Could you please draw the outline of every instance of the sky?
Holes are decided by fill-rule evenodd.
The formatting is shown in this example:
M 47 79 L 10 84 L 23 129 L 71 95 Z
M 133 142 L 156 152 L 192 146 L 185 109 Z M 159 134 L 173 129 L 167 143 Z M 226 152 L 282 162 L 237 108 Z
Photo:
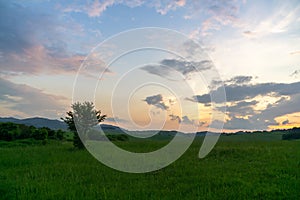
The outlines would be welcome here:
M 250 130 L 267 130 L 300 126 L 300 2 L 296 0 L 273 0 L 267 1 L 251 0 L 190 0 L 153 0 L 61 1 L 0 1 L 0 117 L 28 118 L 37 116 L 58 119 L 65 116 L 65 112 L 71 109 L 72 102 L 89 100 L 94 102 L 97 109 L 108 115 L 106 123 L 116 124 L 127 129 L 158 129 L 190 131 L 198 131 L 207 130 L 214 121 L 222 121 L 225 131 Z M 225 90 L 226 101 L 220 101 L 219 95 Z M 152 48 L 138 48 L 148 46 Z

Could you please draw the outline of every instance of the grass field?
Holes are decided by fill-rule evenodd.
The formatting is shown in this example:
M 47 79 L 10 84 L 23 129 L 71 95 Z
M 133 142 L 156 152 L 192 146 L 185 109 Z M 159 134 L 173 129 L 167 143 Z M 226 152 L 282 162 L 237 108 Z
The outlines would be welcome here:
M 86 151 L 82 150 L 74 150 L 71 142 L 52 142 L 46 145 L 26 145 L 12 147 L 0 145 L 0 199 L 294 199 L 300 199 L 300 140 L 282 141 L 280 135 L 260 134 L 248 135 L 222 136 L 213 151 L 204 159 L 197 158 L 202 139 L 197 139 L 181 158 L 166 168 L 154 172 L 143 174 L 128 174 L 111 169 L 101 164 Z M 144 146 L 151 150 L 164 145 L 166 141 L 128 141 L 116 143 L 121 147 L 142 152 Z

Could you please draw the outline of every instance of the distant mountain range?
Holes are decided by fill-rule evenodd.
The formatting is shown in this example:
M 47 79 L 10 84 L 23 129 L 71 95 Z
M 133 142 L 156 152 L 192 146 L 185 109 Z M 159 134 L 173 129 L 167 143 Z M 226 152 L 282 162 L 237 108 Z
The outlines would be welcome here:
M 19 124 L 24 124 L 29 126 L 33 126 L 38 128 L 45 127 L 55 130 L 61 129 L 62 130 L 67 130 L 68 128 L 66 124 L 62 121 L 53 119 L 49 119 L 45 118 L 37 117 L 23 119 L 19 119 L 11 117 L 0 117 L 0 122 L 11 122 Z M 103 130 L 112 131 L 113 131 L 117 134 L 119 133 L 117 132 L 123 133 L 122 129 L 120 127 L 112 125 L 106 124 L 102 124 L 100 125 Z M 233 133 L 232 133 L 228 135 L 237 134 L 241 134 L 260 133 L 267 133 L 267 131 L 251 131 L 253 132 L 247 131 L 240 131 Z M 175 131 L 159 131 L 160 135 L 169 136 L 175 136 L 177 132 Z M 205 136 L 207 132 L 205 131 L 201 131 L 203 132 L 198 132 L 197 131 L 196 136 Z M 289 130 L 273 130 L 268 132 L 272 133 L 281 132 L 287 131 Z M 155 130 L 148 130 L 151 132 L 158 132 Z M 137 132 L 141 132 L 142 133 L 146 131 L 135 131 Z M 227 133 L 222 133 L 225 134 Z
M 67 130 L 68 128 L 66 124 L 63 121 L 45 118 L 37 117 L 23 119 L 19 119 L 11 117 L 7 117 L 3 118 L 0 117 L 0 122 L 11 122 L 19 124 L 24 124 L 29 126 L 33 126 L 38 128 L 45 127 L 55 130 L 61 129 L 62 130 Z M 120 127 L 107 124 L 102 124 L 100 125 L 103 130 L 110 131 L 120 132 L 123 133 L 122 129 Z M 162 135 L 175 136 L 177 132 L 175 131 L 160 131 L 161 136 Z M 203 132 L 196 132 L 197 136 L 203 136 L 207 133 L 205 131 Z M 153 130 L 149 130 L 149 132 L 158 132 L 154 130 Z M 146 131 L 140 131 L 142 133 Z
M 0 116 L 0 122 L 11 122 L 19 124 L 24 124 L 28 126 L 33 126 L 39 128 L 43 127 L 47 127 L 51 129 L 56 130 L 60 129 L 63 130 L 67 130 L 68 127 L 67 126 L 63 121 L 50 119 L 37 117 L 31 118 L 22 119 L 12 118 L 14 117 L 2 118 Z
M 66 124 L 63 121 L 50 119 L 38 117 L 29 118 L 23 119 L 19 119 L 11 117 L 3 118 L 0 117 L 0 122 L 11 122 L 19 124 L 23 124 L 29 126 L 33 126 L 39 128 L 43 127 L 47 127 L 51 129 L 56 130 L 60 129 L 63 130 L 67 130 L 68 128 Z M 105 124 L 101 124 L 101 128 L 105 130 L 113 130 L 117 131 L 121 130 L 119 127 L 111 125 Z

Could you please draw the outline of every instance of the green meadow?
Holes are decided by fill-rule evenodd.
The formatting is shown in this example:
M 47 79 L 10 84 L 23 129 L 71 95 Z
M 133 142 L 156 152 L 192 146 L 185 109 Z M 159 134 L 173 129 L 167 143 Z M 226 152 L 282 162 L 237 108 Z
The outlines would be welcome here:
M 5 142 L 0 143 L 0 199 L 138 199 L 293 199 L 300 199 L 300 140 L 283 141 L 280 134 L 248 134 L 245 135 L 222 136 L 211 153 L 203 159 L 197 158 L 203 137 L 198 137 L 180 159 L 163 169 L 145 174 L 133 174 L 116 171 L 100 163 L 85 150 L 78 150 L 74 149 L 71 142 L 63 141 L 49 141 L 47 145 L 37 144 L 29 144 L 20 142 L 14 145 L 9 145 Z M 125 149 L 138 152 L 152 151 L 164 145 L 169 141 L 159 140 L 138 141 L 131 140 L 123 142 L 119 141 L 114 143 Z

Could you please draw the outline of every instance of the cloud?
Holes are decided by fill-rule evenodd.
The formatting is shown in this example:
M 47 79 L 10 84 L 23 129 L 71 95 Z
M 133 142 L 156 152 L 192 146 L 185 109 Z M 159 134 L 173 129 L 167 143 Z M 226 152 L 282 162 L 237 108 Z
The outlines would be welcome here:
M 206 123 L 204 122 L 196 122 L 196 120 L 193 120 L 191 119 L 187 116 L 186 115 L 181 117 L 177 115 L 172 114 L 170 115 L 169 116 L 171 121 L 176 121 L 180 124 L 191 125 L 202 126 Z
M 41 90 L 26 85 L 20 84 L 16 84 L 7 80 L 0 78 L 0 102 L 5 110 L 9 111 L 9 113 L 1 113 L 4 115 L 11 116 L 11 113 L 20 113 L 23 117 L 30 116 L 43 116 L 47 117 L 56 118 L 60 117 L 64 114 L 69 102 L 67 98 L 60 96 L 45 93 Z
M 300 73 L 300 70 L 296 70 L 289 76 L 296 78 L 297 78 Z
M 13 73 L 20 74 L 35 74 L 35 75 L 44 73 L 48 74 L 69 73 L 73 73 L 77 71 L 85 57 L 84 55 L 78 54 L 68 55 L 64 55 L 64 51 L 61 51 L 61 53 L 56 52 L 56 50 L 50 49 L 45 48 L 47 47 L 40 45 L 36 45 L 38 46 L 33 46 L 27 49 L 24 49 L 23 53 L 18 54 L 14 53 L 9 54 L 5 56 L 5 58 L 0 61 L 1 64 L 2 74 L 9 74 Z
M 165 15 L 169 12 L 171 11 L 175 11 L 177 8 L 182 7 L 186 5 L 186 0 L 156 0 L 151 3 L 147 5 L 155 8 L 156 12 L 160 13 L 161 15 Z
M 1 56 L 0 57 L 1 74 L 9 75 L 28 74 L 53 73 L 62 72 L 67 73 L 77 70 L 85 56 L 75 52 L 70 52 L 68 47 L 66 41 L 76 35 L 82 32 L 81 26 L 71 21 L 67 23 L 60 20 L 58 16 L 54 15 L 50 12 L 46 13 L 42 12 L 35 8 L 29 6 L 25 7 L 19 4 L 2 1 L 0 4 L 0 18 L 5 20 L 0 20 L 0 27 L 1 31 L 0 38 L 1 42 L 0 47 Z M 68 33 L 68 39 L 64 37 Z M 73 32 L 67 32 L 71 30 Z
M 170 115 L 169 116 L 171 121 L 178 121 L 176 122 L 181 123 L 182 120 L 181 119 L 179 116 L 172 114 Z
M 299 55 L 300 53 L 300 51 L 294 51 L 289 53 L 291 54 L 289 55 Z
M 80 12 L 85 13 L 90 17 L 99 17 L 110 7 L 116 5 L 124 5 L 132 8 L 143 5 L 153 8 L 157 11 L 156 12 L 162 15 L 166 15 L 168 12 L 173 11 L 180 7 L 182 7 L 186 5 L 186 0 L 157 0 L 153 1 L 139 0 L 96 0 L 91 2 L 87 2 L 85 5 L 75 4 L 70 5 L 65 8 L 62 9 L 63 12 Z
M 278 102 L 277 103 L 267 107 L 266 109 L 260 112 L 260 113 L 253 116 L 253 119 L 258 120 L 263 120 L 261 121 L 268 120 L 272 120 L 277 117 L 282 116 L 293 113 L 300 112 L 300 106 L 299 108 L 300 102 L 300 95 L 299 93 L 295 93 L 295 94 L 290 95 L 289 99 L 282 100 Z
M 197 1 L 175 0 L 156 0 L 152 1 L 140 0 L 94 0 L 83 2 L 77 1 L 73 2 L 69 5 L 60 6 L 60 10 L 63 12 L 77 12 L 83 13 L 92 18 L 101 17 L 105 11 L 112 7 L 116 5 L 124 5 L 132 8 L 140 6 L 150 7 L 160 14 L 165 15 L 171 12 L 184 7 L 185 8 L 179 11 L 182 11 L 182 17 L 187 18 L 185 19 L 197 18 L 197 19 L 201 18 L 202 23 L 201 28 L 199 26 L 195 31 L 196 35 L 201 34 L 209 34 L 210 31 L 215 30 L 219 30 L 223 26 L 231 25 L 234 26 L 241 26 L 241 23 L 238 17 L 240 12 L 240 8 L 243 4 L 242 2 L 234 0 L 223 1 L 209 0 Z M 284 27 L 288 24 L 292 24 L 291 20 L 295 19 L 297 16 L 297 9 L 291 13 L 281 12 L 280 17 L 283 18 L 277 26 Z M 255 23 L 252 28 L 250 24 L 249 30 L 243 31 L 246 33 L 251 33 L 257 31 L 255 26 L 259 23 Z M 276 24 L 275 22 L 270 24 Z
M 285 95 L 287 96 L 296 94 L 300 93 L 300 82 L 297 82 L 293 83 L 266 83 L 247 85 L 239 85 L 235 84 L 229 85 L 225 85 L 226 97 L 227 101 L 230 102 L 251 99 L 260 95 L 262 96 L 269 95 L 273 96 L 274 97 L 279 97 Z M 204 94 L 202 95 L 196 95 L 192 97 L 193 101 L 205 104 L 211 102 L 210 94 Z M 217 94 L 222 88 L 220 87 L 215 90 L 211 91 L 211 93 L 213 93 Z M 219 102 L 214 102 L 217 103 L 221 103 Z
M 288 119 L 284 121 L 283 120 L 282 125 L 286 125 L 289 124 L 289 120 Z
M 84 5 L 80 4 L 76 4 L 74 3 L 63 8 L 62 9 L 63 12 L 73 12 L 78 13 L 80 12 L 85 13 L 90 17 L 98 17 L 102 15 L 102 14 L 108 7 L 113 6 L 113 5 L 118 3 L 117 1 L 113 0 L 103 0 L 105 1 L 94 0 L 96 1 L 88 2 Z
M 248 119 L 233 117 L 229 120 L 227 120 L 224 126 L 225 129 L 229 129 L 234 130 L 234 129 L 251 130 L 264 130 L 268 128 L 268 126 L 272 126 L 279 125 L 274 119 L 269 120 L 265 120 L 251 119 L 253 118 Z
M 262 37 L 271 34 L 278 34 L 286 32 L 292 28 L 295 23 L 297 23 L 298 18 L 300 10 L 300 6 L 288 6 L 288 2 L 287 4 L 278 4 L 280 5 L 284 5 L 279 7 L 275 7 L 273 11 L 273 15 L 265 19 L 259 18 L 252 18 L 252 22 L 255 22 L 252 24 L 248 24 L 248 30 L 243 32 L 244 36 L 251 37 Z
M 53 21 L 50 16 L 45 15 L 26 9 L 22 6 L 17 4 L 8 3 L 4 1 L 0 1 L 0 18 L 2 19 L 0 22 L 0 27 L 1 31 L 0 38 L 1 41 L 0 46 L 2 53 L 11 52 L 19 52 L 34 45 L 35 45 L 37 34 L 36 29 L 40 29 L 39 25 L 40 25 L 39 21 L 45 22 L 45 28 L 47 28 L 53 24 Z
M 122 118 L 116 117 L 108 117 L 104 120 L 106 121 L 116 123 L 116 122 L 119 123 L 126 123 L 129 121 L 127 120 Z
M 245 116 L 248 115 L 253 115 L 255 114 L 254 107 L 255 106 L 260 102 L 256 100 L 251 100 L 253 101 L 241 101 L 236 103 L 231 106 L 227 106 L 226 111 L 230 114 L 228 115 L 232 117 L 234 116 L 241 115 Z
M 86 11 L 88 15 L 88 16 L 93 17 L 99 17 L 108 7 L 113 5 L 115 2 L 115 0 L 110 0 L 102 1 L 100 2 L 99 0 L 95 0 L 92 4 L 88 5 L 87 4 Z
M 208 60 L 203 60 L 198 62 L 194 61 L 188 61 L 173 59 L 164 59 L 158 64 L 160 65 L 148 65 L 144 67 L 140 68 L 145 71 L 146 71 L 151 74 L 166 78 L 171 77 L 174 73 L 174 71 L 176 71 L 187 77 L 191 74 L 206 70 L 208 70 L 212 68 L 212 62 Z
M 159 94 L 155 95 L 146 97 L 147 98 L 143 101 L 146 101 L 148 105 L 153 105 L 163 110 L 168 110 L 169 107 L 163 102 L 163 98 L 161 94 Z
M 186 2 L 186 0 L 177 0 L 176 3 L 177 5 L 181 7 L 184 6 L 185 6 Z
M 256 33 L 252 31 L 248 30 L 249 31 L 245 31 L 243 32 L 244 36 L 251 37 L 255 36 Z
M 233 85 L 231 84 L 237 85 L 241 85 L 248 84 L 252 81 L 253 77 L 251 76 L 245 76 L 239 75 L 241 76 L 236 76 L 230 79 L 222 81 L 223 80 L 212 80 L 211 82 L 210 89 L 215 89 L 222 85 Z
M 275 120 L 276 117 L 282 116 L 300 111 L 300 82 L 288 83 L 266 83 L 250 84 L 248 81 L 252 79 L 243 77 L 241 78 L 233 78 L 228 81 L 229 85 L 224 84 L 227 100 L 226 112 L 227 120 L 224 128 L 229 129 L 249 129 L 253 130 L 258 129 L 268 129 L 269 126 L 279 125 Z M 188 100 L 204 104 L 204 105 L 209 106 L 211 100 L 209 92 L 208 94 L 196 95 L 191 98 L 186 98 Z M 218 87 L 211 91 L 212 94 L 217 92 L 222 87 Z M 268 103 L 268 98 L 278 99 L 272 103 Z M 212 102 L 215 103 L 223 103 L 221 102 Z M 262 106 L 263 103 L 266 106 Z
M 252 79 L 254 77 L 250 76 L 237 76 L 233 77 L 234 78 L 228 80 L 227 82 L 226 80 L 226 83 L 237 84 L 237 85 L 249 83 Z
M 182 119 L 182 123 L 187 124 L 194 124 L 194 121 L 188 118 L 190 117 L 187 116 L 183 116 Z
M 239 10 L 238 4 L 237 4 L 235 0 L 229 0 L 225 1 L 210 1 L 210 3 L 208 9 L 208 13 L 212 14 L 211 15 L 211 20 L 219 23 L 222 25 L 227 25 L 236 21 L 237 19 L 237 14 Z
M 234 129 L 255 130 L 264 130 L 268 129 L 269 126 L 275 126 L 280 124 L 275 121 L 276 116 L 278 115 L 274 113 L 271 115 L 266 115 L 264 114 L 264 110 L 256 110 L 253 108 L 261 102 L 254 100 L 249 102 L 243 101 L 239 102 L 236 104 L 232 106 L 228 106 L 227 108 L 227 112 L 228 118 L 224 126 L 225 129 Z M 276 102 L 273 107 L 274 108 L 279 105 L 281 101 Z M 275 110 L 271 108 L 271 110 L 275 111 Z
M 191 34 L 193 38 L 198 39 L 202 36 L 207 36 L 212 34 L 213 32 L 221 30 L 224 26 L 230 26 L 235 28 L 242 29 L 243 36 L 250 38 L 256 38 L 266 36 L 270 34 L 281 34 L 293 29 L 294 32 L 297 32 L 298 27 L 293 25 L 298 23 L 299 19 L 298 18 L 300 11 L 300 6 L 292 2 L 288 2 L 275 5 L 269 5 L 265 8 L 263 4 L 259 7 L 254 8 L 258 11 L 258 15 L 253 15 L 253 12 L 249 13 L 241 13 L 241 9 L 248 2 L 244 1 L 229 0 L 227 1 L 207 0 L 201 1 L 192 1 L 192 3 L 187 4 L 191 14 L 187 15 L 190 18 L 199 18 L 199 13 L 202 13 L 202 22 L 201 26 L 193 30 Z M 265 13 L 265 9 L 269 9 L 272 14 L 267 17 L 259 13 Z M 264 10 L 258 10 L 261 6 Z
M 210 0 L 205 0 L 203 1 L 193 1 L 189 4 L 189 9 L 192 14 L 188 14 L 189 18 L 199 18 L 199 13 L 204 13 L 200 16 L 202 16 L 202 25 L 198 28 L 193 31 L 192 38 L 197 38 L 200 36 L 205 36 L 210 35 L 212 31 L 219 30 L 224 26 L 230 25 L 236 27 L 242 26 L 238 17 L 240 6 L 244 3 L 241 3 L 235 0 L 220 1 Z M 203 15 L 205 17 L 203 20 Z

